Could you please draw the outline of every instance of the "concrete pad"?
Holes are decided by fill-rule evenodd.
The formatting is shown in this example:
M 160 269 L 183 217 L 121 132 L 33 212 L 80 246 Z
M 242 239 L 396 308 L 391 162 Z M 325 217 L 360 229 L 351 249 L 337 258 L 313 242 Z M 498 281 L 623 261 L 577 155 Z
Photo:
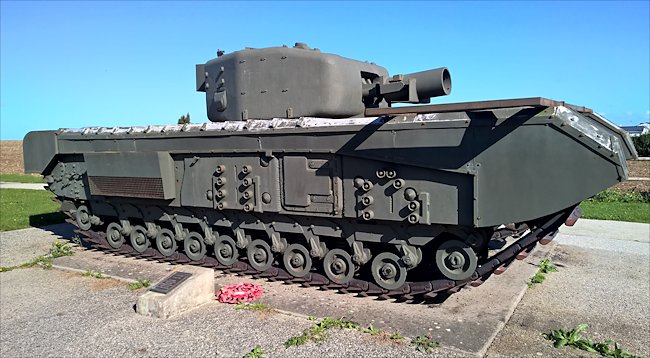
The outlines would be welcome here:
M 72 229 L 72 225 L 66 224 L 50 225 L 42 229 L 36 228 L 30 228 L 4 232 L 0 232 L 0 266 L 7 267 L 21 264 L 29 261 L 37 256 L 47 254 L 52 244 L 58 240 L 71 238 L 73 234 Z
M 412 304 L 378 300 L 373 297 L 358 297 L 352 294 L 341 294 L 331 290 L 323 291 L 316 288 L 304 288 L 294 284 L 288 284 L 217 272 L 215 286 L 244 282 L 252 282 L 261 286 L 266 291 L 262 301 L 271 307 L 299 317 L 307 316 L 345 318 L 355 321 L 366 327 L 370 325 L 391 332 L 399 331 L 403 336 L 412 337 L 429 334 L 442 345 L 441 350 L 448 353 L 477 356 L 483 355 L 509 318 L 526 289 L 526 282 L 537 269 L 536 264 L 554 244 L 546 246 L 539 246 L 526 260 L 514 262 L 504 274 L 492 277 L 482 286 L 464 289 L 443 302 L 435 304 Z M 79 248 L 73 256 L 54 259 L 55 267 L 69 268 L 79 271 L 97 271 L 109 276 L 128 279 L 148 279 L 154 283 L 167 275 L 175 266 L 168 264 L 120 256 Z
M 240 282 L 252 282 L 261 286 L 266 291 L 262 301 L 272 307 L 296 314 L 307 316 L 345 318 L 355 321 L 366 327 L 371 324 L 375 327 L 390 332 L 399 331 L 403 336 L 413 337 L 430 334 L 434 340 L 440 342 L 442 351 L 467 354 L 473 356 L 481 356 L 486 352 L 492 341 L 507 321 L 527 288 L 526 282 L 537 270 L 536 264 L 552 245 L 538 247 L 526 260 L 514 262 L 504 274 L 492 277 L 481 286 L 462 290 L 445 301 L 437 304 L 420 304 L 398 303 L 391 300 L 386 301 L 371 297 L 360 297 L 350 294 L 340 294 L 330 290 L 324 291 L 276 282 L 270 282 L 226 274 L 217 273 L 217 283 L 224 285 Z
M 160 318 L 169 318 L 209 302 L 214 299 L 214 270 L 202 267 L 188 266 L 180 266 L 175 268 L 173 273 L 153 285 L 153 287 L 168 279 L 175 273 L 188 273 L 192 275 L 167 293 L 154 292 L 150 290 L 138 297 L 136 305 L 136 312 L 142 315 Z
M 650 224 L 629 222 L 602 220 L 584 219 L 580 218 L 573 227 L 562 226 L 559 232 L 566 235 L 581 236 L 586 236 L 595 238 L 610 239 L 644 242 L 646 243 L 650 242 Z
M 84 272 L 89 271 L 101 272 L 104 275 L 134 281 L 140 279 L 145 279 L 151 282 L 157 282 L 169 274 L 174 269 L 174 265 L 121 256 L 94 250 L 79 248 L 74 250 L 75 255 L 58 258 L 54 260 L 54 265 L 63 269 L 68 268 Z
M 299 347 L 285 348 L 284 343 L 291 337 L 299 335 L 314 323 L 303 318 L 271 312 L 260 313 L 244 310 L 235 310 L 232 305 L 220 304 L 214 301 L 178 316 L 165 320 L 135 314 L 132 307 L 138 292 L 130 291 L 124 282 L 108 279 L 101 280 L 58 270 L 45 270 L 34 268 L 0 273 L 0 357 L 143 357 L 242 357 L 258 344 L 263 348 L 265 357 L 407 357 L 446 358 L 464 356 L 436 350 L 432 355 L 426 355 L 409 346 L 407 340 L 396 342 L 380 336 L 373 336 L 358 331 L 333 329 L 328 334 L 328 338 L 323 343 L 309 343 Z
M 525 261 L 517 261 L 502 275 L 493 277 L 480 287 L 464 289 L 439 304 L 412 304 L 378 300 L 373 297 L 362 298 L 351 294 L 341 294 L 331 290 L 323 291 L 316 288 L 304 288 L 297 285 L 270 281 L 220 272 L 216 273 L 215 286 L 222 286 L 234 283 L 251 282 L 260 285 L 264 290 L 265 294 L 261 301 L 273 308 L 302 318 L 307 316 L 345 318 L 355 321 L 366 327 L 370 325 L 391 332 L 399 331 L 403 336 L 412 337 L 429 334 L 441 344 L 441 350 L 449 354 L 477 356 L 485 353 L 492 341 L 507 321 L 526 289 L 526 282 L 537 269 L 535 265 L 547 252 L 552 245 L 538 247 Z M 74 256 L 55 259 L 55 265 L 83 271 L 91 270 L 101 272 L 106 275 L 130 279 L 145 278 L 154 282 L 166 276 L 175 265 L 113 255 L 90 250 L 79 250 Z
M 488 351 L 489 357 L 536 356 L 556 357 L 561 356 L 593 356 L 593 354 L 569 348 L 555 349 L 550 341 L 543 339 L 542 334 L 558 328 L 571 329 L 584 322 L 590 326 L 582 335 L 594 341 L 615 340 L 627 352 L 644 357 L 650 353 L 650 279 L 650 245 L 645 243 L 608 239 L 558 235 L 557 239 L 558 245 L 550 256 L 560 271 L 548 274 L 544 282 L 528 290 L 508 323 Z
M 4 182 L 0 182 L 0 189 L 22 189 L 41 190 L 45 190 L 45 186 L 48 184 L 32 183 L 24 183 Z

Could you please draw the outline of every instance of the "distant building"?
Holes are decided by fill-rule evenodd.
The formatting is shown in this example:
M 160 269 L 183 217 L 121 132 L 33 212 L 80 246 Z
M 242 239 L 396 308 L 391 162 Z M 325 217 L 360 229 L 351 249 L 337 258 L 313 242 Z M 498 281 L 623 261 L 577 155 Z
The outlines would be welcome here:
M 650 134 L 650 123 L 642 123 L 637 126 L 622 126 L 621 128 L 625 131 L 632 137 L 637 137 L 646 134 Z

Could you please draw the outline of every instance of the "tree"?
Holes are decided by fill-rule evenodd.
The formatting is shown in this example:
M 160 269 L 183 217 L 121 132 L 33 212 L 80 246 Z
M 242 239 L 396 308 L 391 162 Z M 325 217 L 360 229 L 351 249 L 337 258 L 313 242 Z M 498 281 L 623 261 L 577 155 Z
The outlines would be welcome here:
M 646 157 L 650 156 L 650 134 L 644 134 L 642 135 L 637 137 L 633 137 L 632 139 L 635 147 L 639 156 L 642 157 Z
M 182 115 L 178 120 L 178 124 L 189 124 L 190 122 L 190 116 L 188 112 L 187 115 Z

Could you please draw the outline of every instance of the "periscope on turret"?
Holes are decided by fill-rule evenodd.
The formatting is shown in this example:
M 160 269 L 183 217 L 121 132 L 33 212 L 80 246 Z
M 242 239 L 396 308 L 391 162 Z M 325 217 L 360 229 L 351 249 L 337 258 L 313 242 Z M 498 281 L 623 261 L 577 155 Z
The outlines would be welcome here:
M 196 65 L 196 90 L 205 94 L 208 123 L 130 127 L 91 127 L 30 132 L 24 139 L 25 171 L 42 174 L 65 212 L 84 236 L 101 248 L 176 262 L 187 261 L 226 270 L 243 270 L 302 284 L 404 298 L 452 293 L 469 284 L 477 286 L 532 250 L 538 242 L 549 243 L 562 225 L 576 222 L 579 202 L 628 178 L 626 160 L 637 156 L 626 133 L 590 109 L 543 98 L 533 98 L 426 105 L 431 98 L 451 93 L 451 73 L 446 67 L 392 76 L 381 66 L 325 53 L 298 42 L 294 47 L 251 48 L 219 55 L 205 64 Z

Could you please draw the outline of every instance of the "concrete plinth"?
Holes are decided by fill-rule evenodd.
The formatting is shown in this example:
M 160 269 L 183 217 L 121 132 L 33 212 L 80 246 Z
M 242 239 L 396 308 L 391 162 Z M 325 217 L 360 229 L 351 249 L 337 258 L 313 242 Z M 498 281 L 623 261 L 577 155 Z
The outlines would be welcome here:
M 168 318 L 208 302 L 214 298 L 214 270 L 205 268 L 190 266 L 182 266 L 175 269 L 175 271 L 193 274 L 178 286 L 166 294 L 150 291 L 148 291 L 139 297 L 136 304 L 136 312 L 142 315 L 162 318 Z

